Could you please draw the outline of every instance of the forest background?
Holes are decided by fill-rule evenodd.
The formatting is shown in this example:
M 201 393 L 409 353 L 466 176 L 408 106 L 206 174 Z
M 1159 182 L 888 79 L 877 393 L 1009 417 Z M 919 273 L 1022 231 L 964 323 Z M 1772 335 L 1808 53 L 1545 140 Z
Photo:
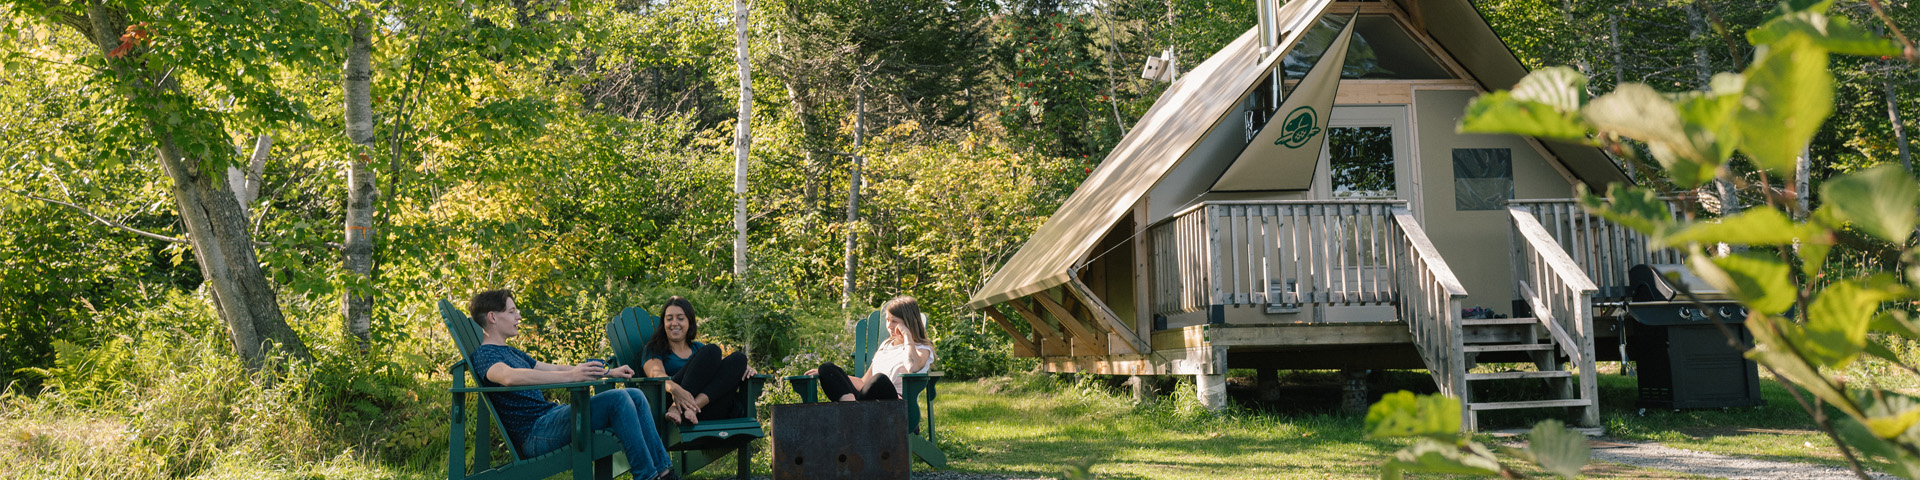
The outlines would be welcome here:
M 701 308 L 707 337 L 748 350 L 764 371 L 802 367 L 845 352 L 844 321 L 897 294 L 919 296 L 950 379 L 1024 371 L 1002 332 L 961 305 L 1065 199 L 1167 86 L 1137 76 L 1146 59 L 1170 48 L 1187 69 L 1254 24 L 1253 3 L 1231 0 L 1079 1 L 774 0 L 751 3 L 747 26 L 752 140 L 746 194 L 750 248 L 744 269 L 732 262 L 736 115 L 740 97 L 733 2 L 712 1 L 195 1 L 13 2 L 0 21 L 0 386 L 0 422 L 17 425 L 54 419 L 104 432 L 78 443 L 38 437 L 30 427 L 1 442 L 1 473 L 167 477 L 307 464 L 391 463 L 432 470 L 446 450 L 445 367 L 456 358 L 432 304 L 488 288 L 513 288 L 530 323 L 521 348 L 557 363 L 606 356 L 601 325 L 622 307 L 657 307 L 667 295 L 688 295 Z M 1474 3 L 1528 66 L 1574 65 L 1597 93 L 1630 81 L 1678 92 L 1705 88 L 1713 72 L 1737 70 L 1753 57 L 1742 32 L 1767 19 L 1773 5 L 1737 0 L 1481 0 Z M 1837 109 L 1810 149 L 1813 181 L 1883 163 L 1911 165 L 1901 121 L 1916 113 L 1916 69 L 1889 59 L 1835 57 Z M 1911 33 L 1919 16 L 1906 0 L 1883 1 L 1895 23 Z M 1834 12 L 1874 26 L 1864 3 L 1842 1 Z

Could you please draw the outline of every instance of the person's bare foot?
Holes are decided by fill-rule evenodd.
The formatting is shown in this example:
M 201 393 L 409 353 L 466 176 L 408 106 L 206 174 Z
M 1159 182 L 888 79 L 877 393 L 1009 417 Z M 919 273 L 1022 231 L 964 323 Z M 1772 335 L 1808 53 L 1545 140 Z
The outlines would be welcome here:
M 678 404 L 673 404 L 666 408 L 664 415 L 671 423 L 678 424 L 683 422 L 681 410 Z
M 690 425 L 697 425 L 699 421 L 697 413 L 692 411 L 692 407 L 683 407 L 682 416 L 684 422 Z

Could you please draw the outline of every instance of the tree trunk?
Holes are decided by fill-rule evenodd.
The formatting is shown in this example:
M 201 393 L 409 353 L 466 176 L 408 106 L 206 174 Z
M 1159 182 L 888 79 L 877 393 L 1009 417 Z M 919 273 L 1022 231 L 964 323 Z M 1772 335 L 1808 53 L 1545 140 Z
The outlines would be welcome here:
M 1711 87 L 1712 70 L 1707 51 L 1705 22 L 1696 5 L 1689 3 L 1682 5 L 1690 27 L 1690 38 L 1700 43 L 1694 47 L 1693 56 L 1698 89 L 1708 91 Z M 1721 216 L 1730 216 L 1742 209 L 1741 201 L 1738 197 L 1736 187 L 1731 180 L 1724 177 L 1714 181 L 1721 205 Z M 1801 161 L 1805 161 L 1804 156 Z
M 1913 170 L 1910 149 L 1898 107 L 1898 98 L 1893 82 L 1889 79 L 1883 82 L 1888 109 L 1888 113 L 1902 163 L 1904 169 L 1911 174 Z M 1889 69 L 1887 75 L 1891 76 L 1893 70 Z
M 297 359 L 312 358 L 302 341 L 286 322 L 279 307 L 276 293 L 260 268 L 246 219 L 224 175 L 225 162 L 209 162 L 187 157 L 175 135 L 176 127 L 164 121 L 178 103 L 154 100 L 179 96 L 177 77 L 154 71 L 137 50 L 132 54 L 106 60 L 120 83 L 127 89 L 127 100 L 151 109 L 145 117 L 146 127 L 155 137 L 161 169 L 172 181 L 172 192 L 196 260 L 207 283 L 219 317 L 228 327 L 234 351 L 248 369 L 258 371 L 275 353 Z M 129 21 L 124 12 L 96 3 L 87 6 L 85 35 L 105 54 L 118 48 Z M 224 127 L 214 126 L 211 130 L 224 134 Z M 206 165 L 216 166 L 216 171 L 203 171 Z
M 847 215 L 848 228 L 846 233 L 844 286 L 842 308 L 851 308 L 855 292 L 855 275 L 858 264 L 856 250 L 859 194 L 861 187 L 861 177 L 864 160 L 863 153 L 866 114 L 864 100 L 864 75 L 857 75 L 854 86 L 855 102 L 854 148 L 853 163 L 850 176 Z
M 258 197 L 259 186 L 262 181 L 264 163 L 270 151 L 272 140 L 271 136 L 267 134 L 262 134 L 257 137 L 254 149 L 250 156 L 245 170 L 234 166 L 228 167 L 226 173 L 229 186 L 235 193 L 237 202 L 240 206 L 242 216 L 249 219 L 253 218 L 249 207 Z
M 349 159 L 348 198 L 345 222 L 345 241 L 342 266 L 352 274 L 353 284 L 347 288 L 343 300 L 342 310 L 345 332 L 352 336 L 362 350 L 369 348 L 372 304 L 370 277 L 372 265 L 374 205 L 379 195 L 377 187 L 377 170 L 372 168 L 369 153 L 374 149 L 374 128 L 370 92 L 371 68 L 370 64 L 372 19 L 361 5 L 350 5 L 355 11 L 352 19 L 351 42 L 344 69 L 345 117 L 346 136 L 355 146 Z
M 746 0 L 735 0 L 736 54 L 740 93 L 734 150 L 736 157 L 734 190 L 735 198 L 735 213 L 734 224 L 736 232 L 734 243 L 733 271 L 736 278 L 744 277 L 747 267 L 748 236 L 747 231 L 747 184 L 749 153 L 752 139 L 750 129 L 752 105 L 751 70 L 748 52 L 748 5 Z

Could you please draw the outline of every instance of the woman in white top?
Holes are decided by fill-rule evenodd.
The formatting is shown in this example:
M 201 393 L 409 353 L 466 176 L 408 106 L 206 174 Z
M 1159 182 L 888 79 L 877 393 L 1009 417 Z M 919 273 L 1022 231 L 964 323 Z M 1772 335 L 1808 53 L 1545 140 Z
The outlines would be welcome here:
M 841 368 L 831 363 L 824 363 L 819 368 L 808 371 L 807 375 L 817 375 L 822 389 L 828 398 L 840 401 L 873 400 L 897 400 L 901 398 L 894 379 L 906 373 L 927 373 L 934 356 L 932 346 L 925 333 L 920 310 L 915 299 L 906 295 L 889 300 L 881 309 L 884 313 L 889 338 L 880 345 L 869 363 L 869 370 L 859 377 L 850 375 Z

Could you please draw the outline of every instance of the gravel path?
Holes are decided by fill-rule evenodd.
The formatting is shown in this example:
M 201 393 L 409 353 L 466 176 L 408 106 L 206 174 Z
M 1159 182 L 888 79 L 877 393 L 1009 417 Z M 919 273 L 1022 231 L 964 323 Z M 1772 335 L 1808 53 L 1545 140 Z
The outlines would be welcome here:
M 1592 450 L 1592 458 L 1596 460 L 1717 478 L 1774 480 L 1789 479 L 1824 480 L 1851 480 L 1857 478 L 1847 469 L 1827 466 L 1742 458 L 1678 449 L 1654 443 L 1624 443 Z M 1876 480 L 1892 480 L 1895 476 L 1869 471 Z
M 1596 441 L 1592 451 L 1592 460 L 1705 477 L 1744 480 L 1852 480 L 1857 478 L 1847 469 L 1822 465 L 1775 461 L 1735 457 L 1673 448 L 1656 443 L 1618 443 L 1610 441 Z M 1017 475 L 942 471 L 917 471 L 912 474 L 913 480 L 1031 480 Z M 1897 480 L 1896 476 L 1869 471 L 1875 480 Z M 754 477 L 758 480 L 766 480 L 767 477 Z

